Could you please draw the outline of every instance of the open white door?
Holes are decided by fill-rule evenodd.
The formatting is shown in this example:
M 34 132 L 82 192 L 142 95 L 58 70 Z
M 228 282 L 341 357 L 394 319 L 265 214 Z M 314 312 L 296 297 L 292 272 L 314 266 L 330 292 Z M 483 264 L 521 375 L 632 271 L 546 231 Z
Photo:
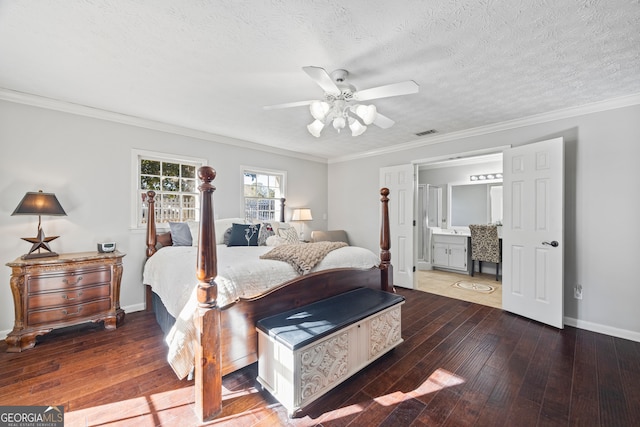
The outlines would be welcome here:
M 380 168 L 380 186 L 390 189 L 389 202 L 390 241 L 391 263 L 393 267 L 393 285 L 413 289 L 414 285 L 413 281 L 414 255 L 413 239 L 414 227 L 414 164 Z
M 563 328 L 563 263 L 564 241 L 563 227 L 564 219 L 564 143 L 562 137 L 505 150 L 503 160 L 504 214 L 502 259 L 503 263 L 503 309 L 522 316 L 559 328 Z

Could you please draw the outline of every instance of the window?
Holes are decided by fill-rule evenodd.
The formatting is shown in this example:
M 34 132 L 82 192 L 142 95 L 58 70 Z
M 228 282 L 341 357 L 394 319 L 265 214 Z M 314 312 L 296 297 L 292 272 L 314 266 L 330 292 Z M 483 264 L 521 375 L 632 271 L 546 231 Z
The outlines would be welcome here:
M 176 222 L 199 219 L 199 198 L 197 170 L 206 163 L 203 159 L 187 158 L 181 158 L 160 153 L 146 152 L 134 150 L 136 169 L 136 177 L 135 192 L 137 209 L 135 223 L 137 227 L 146 226 L 148 216 L 147 197 L 147 191 L 151 190 L 155 191 L 155 215 L 156 223 Z
M 280 171 L 271 171 L 248 168 L 243 168 L 243 194 L 245 218 L 249 220 L 267 221 L 280 220 L 281 203 L 280 199 L 284 197 L 286 172 Z

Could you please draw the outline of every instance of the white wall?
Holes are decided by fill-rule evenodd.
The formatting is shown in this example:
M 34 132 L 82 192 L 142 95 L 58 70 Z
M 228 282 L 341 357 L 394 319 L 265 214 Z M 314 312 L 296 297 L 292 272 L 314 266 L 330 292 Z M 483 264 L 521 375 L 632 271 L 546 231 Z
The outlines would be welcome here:
M 133 148 L 205 158 L 216 170 L 214 202 L 217 218 L 241 216 L 241 165 L 287 171 L 287 219 L 293 207 L 311 207 L 315 220 L 306 224 L 307 235 L 310 229 L 326 229 L 326 220 L 322 219 L 327 210 L 327 164 L 189 137 L 0 100 L 0 235 L 0 258 L 5 264 L 30 250 L 30 244 L 19 238 L 36 236 L 37 217 L 10 215 L 26 192 L 40 190 L 55 193 L 67 213 L 67 217 L 42 217 L 45 234 L 62 236 L 49 245 L 58 253 L 95 251 L 97 241 L 115 241 L 119 250 L 125 253 L 120 305 L 127 311 L 142 309 L 144 300 L 141 279 L 145 250 L 145 231 L 130 229 L 131 190 L 131 152 Z M 14 312 L 9 283 L 11 269 L 2 266 L 0 274 L 0 340 L 13 328 Z
M 621 108 L 455 140 L 394 153 L 329 164 L 329 228 L 347 229 L 354 244 L 378 250 L 379 228 L 379 167 L 403 164 L 416 160 L 507 145 L 516 146 L 561 136 L 565 139 L 565 314 L 568 324 L 640 341 L 640 317 L 638 313 L 640 290 L 636 267 L 639 253 L 640 223 L 637 219 L 640 208 L 640 105 Z M 577 282 L 583 286 L 583 300 L 574 300 L 572 288 Z

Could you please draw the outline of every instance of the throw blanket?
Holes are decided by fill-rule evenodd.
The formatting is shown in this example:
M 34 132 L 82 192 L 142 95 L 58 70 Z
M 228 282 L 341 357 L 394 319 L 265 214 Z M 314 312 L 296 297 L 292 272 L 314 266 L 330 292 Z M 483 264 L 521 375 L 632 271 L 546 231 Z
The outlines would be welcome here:
M 334 250 L 348 245 L 343 242 L 315 242 L 317 243 L 299 244 L 290 244 L 278 246 L 267 253 L 259 257 L 263 259 L 277 260 L 289 263 L 299 274 L 304 275 L 308 274 L 328 253 Z

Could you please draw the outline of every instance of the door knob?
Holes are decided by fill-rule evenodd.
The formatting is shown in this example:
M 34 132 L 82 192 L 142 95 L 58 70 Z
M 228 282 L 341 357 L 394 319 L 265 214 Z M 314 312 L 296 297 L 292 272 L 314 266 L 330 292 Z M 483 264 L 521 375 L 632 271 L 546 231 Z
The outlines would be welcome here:
M 553 247 L 558 247 L 559 245 L 559 243 L 558 242 L 554 240 L 555 241 L 547 242 L 542 242 L 543 245 L 549 245 Z

